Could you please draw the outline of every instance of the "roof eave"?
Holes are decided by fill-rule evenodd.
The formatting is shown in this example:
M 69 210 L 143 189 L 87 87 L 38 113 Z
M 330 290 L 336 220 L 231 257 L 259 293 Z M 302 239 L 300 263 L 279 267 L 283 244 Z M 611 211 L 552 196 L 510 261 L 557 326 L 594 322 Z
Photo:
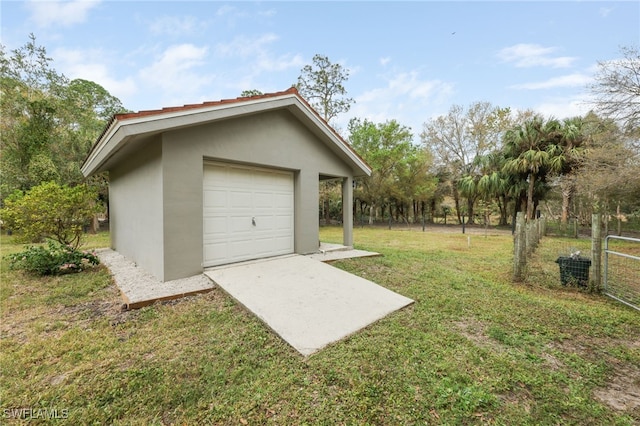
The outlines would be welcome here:
M 327 137 L 352 164 L 356 176 L 371 176 L 371 169 L 366 163 L 341 136 L 318 115 L 297 93 L 286 92 L 280 96 L 244 100 L 236 103 L 215 103 L 198 108 L 190 108 L 170 110 L 162 110 L 152 114 L 146 114 L 127 116 L 120 120 L 117 116 L 113 118 L 90 152 L 81 168 L 83 175 L 87 177 L 102 171 L 109 159 L 125 146 L 129 137 L 162 132 L 182 127 L 216 121 L 227 118 L 238 117 L 280 108 L 289 108 L 293 107 L 302 112 L 307 120 Z

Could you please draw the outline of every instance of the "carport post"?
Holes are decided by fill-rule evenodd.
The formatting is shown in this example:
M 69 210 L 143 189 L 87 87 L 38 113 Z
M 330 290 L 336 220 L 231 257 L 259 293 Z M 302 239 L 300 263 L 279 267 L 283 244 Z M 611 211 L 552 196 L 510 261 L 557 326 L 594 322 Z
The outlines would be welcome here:
M 342 222 L 343 228 L 343 245 L 350 247 L 353 247 L 353 216 L 352 212 L 353 196 L 353 177 L 345 177 L 342 182 L 342 208 L 343 218 Z

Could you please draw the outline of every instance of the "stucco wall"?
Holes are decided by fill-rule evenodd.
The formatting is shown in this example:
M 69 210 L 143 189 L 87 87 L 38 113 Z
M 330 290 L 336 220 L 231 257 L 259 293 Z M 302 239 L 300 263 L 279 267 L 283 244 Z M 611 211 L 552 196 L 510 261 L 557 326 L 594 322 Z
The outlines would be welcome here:
M 202 232 L 202 187 L 203 163 L 205 159 L 235 162 L 286 169 L 294 171 L 295 222 L 294 241 L 296 253 L 309 253 L 318 249 L 318 215 L 319 175 L 350 177 L 352 173 L 350 168 L 340 160 L 288 111 L 278 110 L 248 117 L 223 121 L 169 132 L 162 135 L 163 170 L 162 182 L 164 201 L 164 279 L 169 280 L 202 272 L 203 247 Z
M 161 280 L 165 280 L 165 269 L 163 263 L 163 213 L 162 186 L 162 146 L 158 137 L 154 143 L 150 143 L 122 161 L 109 172 L 110 200 L 110 227 L 112 248 L 135 262 Z

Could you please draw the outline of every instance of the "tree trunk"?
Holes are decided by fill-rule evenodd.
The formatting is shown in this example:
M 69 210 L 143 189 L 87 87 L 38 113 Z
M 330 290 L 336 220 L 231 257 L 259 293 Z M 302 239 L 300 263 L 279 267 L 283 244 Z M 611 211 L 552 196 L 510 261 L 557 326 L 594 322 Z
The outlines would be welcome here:
M 526 216 L 528 221 L 533 219 L 534 209 L 533 197 L 535 182 L 535 176 L 532 172 L 529 175 L 529 185 L 527 197 L 527 214 Z
M 453 197 L 453 202 L 455 203 L 456 207 L 456 213 L 458 216 L 458 223 L 462 223 L 462 213 L 460 210 L 460 197 L 458 194 L 458 189 L 457 189 L 455 184 L 454 184 L 452 189 Z
M 565 226 L 568 222 L 569 215 L 571 203 L 575 189 L 575 184 L 572 179 L 563 179 L 561 184 L 562 200 L 562 204 L 561 223 Z
M 468 217 L 467 224 L 471 225 L 475 223 L 474 216 L 474 206 L 475 200 L 476 199 L 468 197 L 470 198 L 467 198 L 467 207 Z
M 375 205 L 373 202 L 369 208 L 369 225 L 373 225 L 374 223 Z
M 433 224 L 434 222 L 435 224 L 436 208 L 436 200 L 437 199 L 433 198 L 430 203 L 430 214 L 429 223 Z
M 621 236 L 622 235 L 621 226 L 621 219 L 620 205 L 620 201 L 618 201 L 617 206 L 616 212 L 617 224 L 617 236 Z
M 500 217 L 499 224 L 500 226 L 504 226 L 508 225 L 508 214 L 507 210 L 508 198 L 505 196 L 499 196 L 498 198 L 498 202 L 500 213 Z
M 460 202 L 458 192 L 454 184 L 453 193 L 455 207 L 457 215 L 458 223 L 462 224 L 462 219 L 460 207 Z

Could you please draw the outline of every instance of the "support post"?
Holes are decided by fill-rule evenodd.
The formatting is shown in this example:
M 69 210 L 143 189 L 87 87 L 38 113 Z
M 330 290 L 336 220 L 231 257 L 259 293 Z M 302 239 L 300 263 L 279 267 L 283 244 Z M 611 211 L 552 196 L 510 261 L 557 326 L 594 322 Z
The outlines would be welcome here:
M 601 289 L 602 283 L 602 214 L 592 214 L 592 249 L 591 247 L 592 254 L 592 264 L 593 268 L 590 281 L 590 290 L 597 292 Z
M 349 247 L 353 247 L 353 216 L 351 207 L 353 202 L 353 181 L 351 177 L 347 177 L 342 180 L 342 207 L 343 218 L 342 222 L 343 230 L 343 245 Z
M 514 272 L 513 277 L 514 281 L 521 281 L 524 275 L 524 272 L 526 260 L 526 224 L 525 217 L 523 212 L 518 212 L 516 218 L 516 222 L 514 238 Z

